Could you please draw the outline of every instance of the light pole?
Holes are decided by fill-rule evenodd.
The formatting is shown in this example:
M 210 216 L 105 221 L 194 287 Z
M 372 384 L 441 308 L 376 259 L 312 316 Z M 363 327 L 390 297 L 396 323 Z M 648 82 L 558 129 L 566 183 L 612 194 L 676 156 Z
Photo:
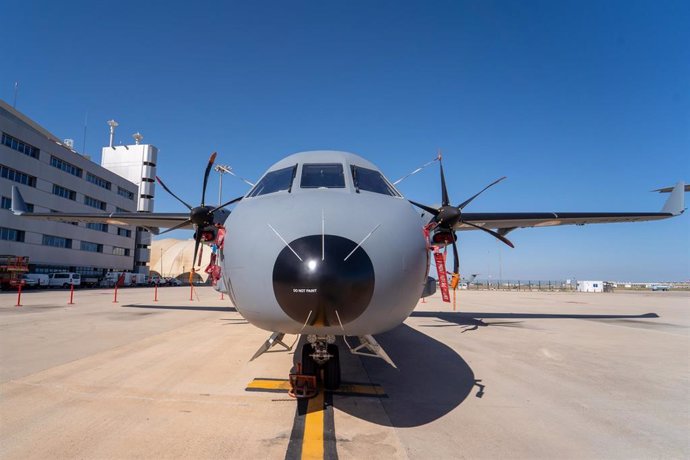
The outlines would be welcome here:
M 230 173 L 231 171 L 231 167 L 227 165 L 222 165 L 218 164 L 213 169 L 219 173 L 219 190 L 218 205 L 222 204 L 222 178 L 224 173 Z

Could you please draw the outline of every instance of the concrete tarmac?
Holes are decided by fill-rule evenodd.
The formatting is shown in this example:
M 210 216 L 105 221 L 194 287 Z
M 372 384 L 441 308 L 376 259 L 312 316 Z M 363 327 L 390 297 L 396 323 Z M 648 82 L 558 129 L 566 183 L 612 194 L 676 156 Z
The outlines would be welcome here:
M 355 356 L 340 348 L 344 381 L 381 384 L 388 398 L 334 395 L 332 411 L 338 458 L 690 458 L 690 294 L 682 292 L 647 292 L 603 294 L 530 292 L 458 291 L 458 313 L 436 296 L 421 304 L 402 326 L 376 337 L 399 368 L 395 370 L 380 360 Z M 121 289 L 114 304 L 112 290 L 77 290 L 74 305 L 67 305 L 70 292 L 59 290 L 24 292 L 21 307 L 15 307 L 16 294 L 0 293 L 0 459 L 56 458 L 286 458 L 296 416 L 296 403 L 285 394 L 244 391 L 248 383 L 257 378 L 287 379 L 295 356 L 285 352 L 270 352 L 249 363 L 249 359 L 269 334 L 250 325 L 212 288 L 197 288 L 198 300 L 189 301 L 189 288 L 159 288 L 159 302 L 153 302 L 153 288 Z

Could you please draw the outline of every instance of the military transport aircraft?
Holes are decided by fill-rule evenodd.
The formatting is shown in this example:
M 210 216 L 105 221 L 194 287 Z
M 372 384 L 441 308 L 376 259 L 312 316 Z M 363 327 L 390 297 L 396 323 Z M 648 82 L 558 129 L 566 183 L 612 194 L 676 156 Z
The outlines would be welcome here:
M 195 232 L 195 263 L 200 243 L 214 243 L 219 247 L 217 261 L 220 271 L 220 289 L 228 293 L 238 311 L 251 323 L 272 333 L 252 359 L 276 345 L 291 349 L 281 341 L 285 334 L 307 335 L 301 351 L 302 373 L 316 375 L 322 370 L 325 388 L 336 388 L 340 382 L 339 352 L 335 337 L 342 336 L 350 352 L 381 358 L 394 365 L 373 336 L 398 326 L 411 314 L 420 297 L 436 290 L 435 280 L 429 279 L 430 253 L 438 254 L 438 247 L 451 247 L 454 254 L 453 274 L 459 273 L 455 232 L 463 230 L 482 230 L 513 248 L 506 235 L 517 228 L 656 220 L 676 216 L 684 212 L 684 183 L 676 184 L 661 212 L 529 212 L 487 213 L 465 212 L 465 208 L 484 191 L 504 179 L 499 179 L 457 206 L 450 203 L 440 156 L 441 207 L 434 207 L 407 200 L 374 164 L 357 155 L 336 151 L 311 151 L 291 155 L 272 165 L 247 194 L 219 206 L 205 205 L 205 194 L 209 173 L 217 155 L 212 154 L 205 170 L 200 206 L 194 207 L 179 198 L 159 179 L 160 185 L 188 209 L 186 213 L 28 213 L 18 188 L 13 188 L 12 212 L 31 218 L 65 221 L 104 222 L 116 225 L 134 225 L 148 228 L 157 234 L 159 229 L 193 228 Z M 352 347 L 346 337 L 358 337 L 359 343 Z M 223 208 L 236 203 L 232 212 Z M 224 233 L 224 242 L 217 238 Z

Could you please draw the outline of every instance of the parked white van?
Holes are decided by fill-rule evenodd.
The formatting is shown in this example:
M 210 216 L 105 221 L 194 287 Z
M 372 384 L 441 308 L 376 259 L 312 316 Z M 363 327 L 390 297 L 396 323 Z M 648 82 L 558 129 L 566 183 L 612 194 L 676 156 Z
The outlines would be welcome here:
M 36 280 L 36 286 L 44 288 L 49 286 L 49 275 L 47 274 L 28 273 L 24 276 L 27 278 Z
M 66 288 L 72 285 L 76 286 L 80 286 L 81 282 L 81 278 L 80 274 L 71 272 L 62 272 L 58 273 L 53 273 L 49 275 L 49 287 L 62 287 Z

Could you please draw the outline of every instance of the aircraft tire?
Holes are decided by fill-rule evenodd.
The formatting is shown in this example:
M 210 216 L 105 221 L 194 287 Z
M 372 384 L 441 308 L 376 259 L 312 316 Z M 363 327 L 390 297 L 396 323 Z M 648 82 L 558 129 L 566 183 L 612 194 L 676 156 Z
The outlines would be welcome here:
M 341 380 L 341 372 L 339 358 L 339 350 L 337 345 L 328 345 L 328 353 L 334 356 L 326 362 L 323 368 L 324 374 L 324 387 L 328 390 L 335 390 L 340 386 Z
M 302 346 L 301 358 L 302 356 L 301 363 L 302 368 L 301 373 L 304 375 L 312 375 L 316 376 L 318 367 L 316 363 L 310 355 L 312 346 L 310 344 L 306 344 Z

